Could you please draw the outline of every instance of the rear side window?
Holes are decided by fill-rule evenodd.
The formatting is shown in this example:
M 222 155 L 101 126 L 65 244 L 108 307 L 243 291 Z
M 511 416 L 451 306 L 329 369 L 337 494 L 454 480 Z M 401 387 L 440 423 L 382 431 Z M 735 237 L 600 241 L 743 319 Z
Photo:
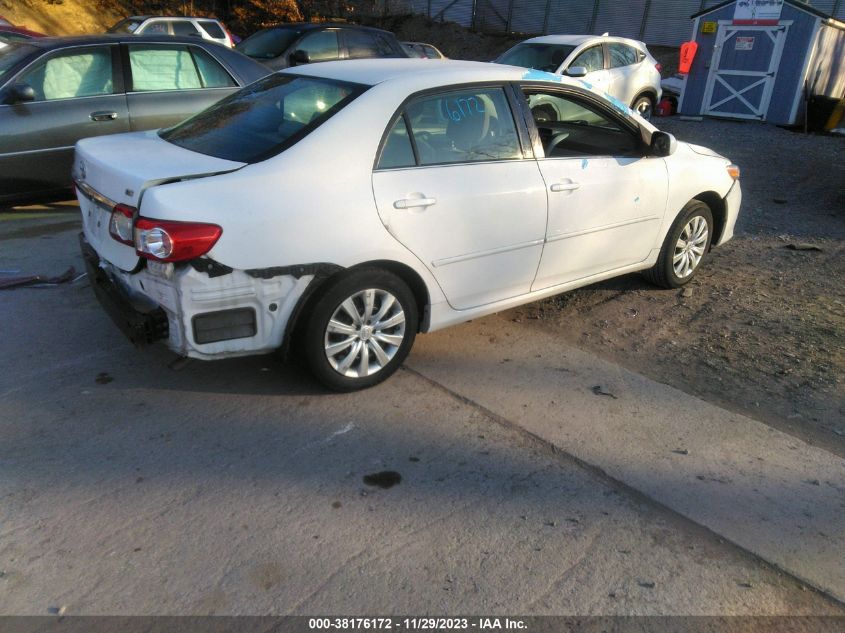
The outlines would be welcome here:
M 207 52 L 197 47 L 190 47 L 201 81 L 202 87 L 207 88 L 215 88 L 232 87 L 238 85 L 227 71 Z
M 132 90 L 137 92 L 199 89 L 203 86 L 197 66 L 186 46 L 148 45 L 128 45 L 132 80 Z
M 569 68 L 584 67 L 589 72 L 600 70 L 604 68 L 604 55 L 601 45 L 597 45 L 589 48 L 581 52 L 569 66 Z
M 75 49 L 54 55 L 45 61 L 38 63 L 19 78 L 20 82 L 29 84 L 35 90 L 35 101 L 44 101 L 111 94 L 113 90 L 112 55 L 110 45 L 87 49 Z
M 298 45 L 296 50 L 302 50 L 308 53 L 311 62 L 334 60 L 339 58 L 339 53 L 337 32 L 333 30 L 324 30 L 306 35 Z
M 179 36 L 194 36 L 199 35 L 199 32 L 192 22 L 186 21 L 172 21 L 171 23 L 173 34 Z
M 380 56 L 380 51 L 375 37 L 369 33 L 350 29 L 345 32 L 345 37 L 349 58 L 361 58 L 376 57 Z
M 407 106 L 406 111 L 421 165 L 429 165 L 515 159 L 522 158 L 513 117 L 506 97 L 502 88 L 484 88 L 455 91 L 418 98 Z
M 210 37 L 217 39 L 225 39 L 226 37 L 225 33 L 220 25 L 216 22 L 212 20 L 199 20 L 198 22 Z
M 625 44 L 612 42 L 607 44 L 610 55 L 610 68 L 616 68 L 634 64 L 639 61 L 637 51 L 633 48 Z
M 113 26 L 106 32 L 113 33 L 130 34 L 135 32 L 141 24 L 143 20 L 131 19 L 124 19 Z
M 389 132 L 384 145 L 377 169 L 388 169 L 414 166 L 416 163 L 413 149 L 405 122 L 404 117 L 400 116 Z
M 301 77 L 273 74 L 237 92 L 175 127 L 159 132 L 162 139 L 192 151 L 228 160 L 251 163 L 265 160 L 299 141 L 344 107 L 365 90 L 364 86 L 320 78 Z

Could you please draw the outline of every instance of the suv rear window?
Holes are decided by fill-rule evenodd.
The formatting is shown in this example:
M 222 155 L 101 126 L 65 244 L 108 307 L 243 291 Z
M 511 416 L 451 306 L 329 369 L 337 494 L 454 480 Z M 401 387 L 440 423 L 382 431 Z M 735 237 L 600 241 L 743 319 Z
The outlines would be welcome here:
M 274 74 L 241 90 L 176 126 L 159 132 L 162 139 L 192 151 L 232 161 L 252 163 L 271 157 L 296 143 L 366 90 L 365 86 L 320 78 Z

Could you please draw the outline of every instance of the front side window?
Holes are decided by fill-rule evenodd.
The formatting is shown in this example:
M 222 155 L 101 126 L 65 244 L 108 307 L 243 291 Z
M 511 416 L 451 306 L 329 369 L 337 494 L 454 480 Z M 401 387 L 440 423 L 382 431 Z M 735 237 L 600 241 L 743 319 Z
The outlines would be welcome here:
M 550 44 L 524 43 L 514 47 L 502 55 L 497 61 L 498 63 L 524 67 L 549 72 L 555 72 L 574 49 L 574 46 Z
M 296 48 L 307 52 L 311 62 L 325 61 L 338 59 L 339 55 L 337 32 L 333 30 L 323 30 L 305 36 Z
M 581 52 L 569 66 L 570 68 L 583 67 L 589 72 L 602 70 L 604 66 L 604 56 L 601 44 L 589 48 Z
M 610 56 L 610 67 L 613 68 L 623 67 L 637 63 L 638 59 L 637 51 L 633 48 L 625 44 L 612 42 L 607 44 Z
M 594 105 L 568 95 L 530 90 L 526 92 L 526 99 L 539 134 L 546 158 L 586 156 L 623 156 L 638 155 L 640 147 L 637 136 L 617 122 L 609 115 Z
M 24 44 L 12 43 L 0 48 L 0 81 L 17 67 L 25 64 L 28 58 L 35 56 L 39 49 L 30 45 Z
M 366 90 L 363 86 L 326 79 L 273 74 L 233 94 L 175 127 L 159 132 L 162 139 L 192 151 L 232 161 L 252 163 L 263 160 L 282 151 L 300 140 Z
M 137 92 L 202 89 L 203 83 L 199 71 L 187 46 L 151 45 L 129 45 L 128 49 L 132 76 L 132 90 Z
M 503 88 L 482 88 L 456 91 L 418 98 L 407 106 L 406 111 L 421 165 L 428 165 L 514 159 L 521 158 L 519 143 L 512 113 Z
M 19 77 L 18 82 L 29 84 L 35 91 L 35 101 L 44 101 L 112 94 L 113 90 L 112 59 L 111 47 L 103 46 L 89 49 L 74 49 L 54 55 L 48 59 L 37 64 Z

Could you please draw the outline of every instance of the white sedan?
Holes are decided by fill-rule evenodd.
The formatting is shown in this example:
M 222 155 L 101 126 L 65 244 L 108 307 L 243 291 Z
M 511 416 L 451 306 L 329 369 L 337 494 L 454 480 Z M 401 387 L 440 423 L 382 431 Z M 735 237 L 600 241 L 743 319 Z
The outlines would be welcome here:
M 438 64 L 409 59 L 332 62 L 294 68 L 264 78 L 171 129 L 84 139 L 77 144 L 74 175 L 84 223 L 81 242 L 93 289 L 111 317 L 138 346 L 163 338 L 178 355 L 209 360 L 297 347 L 318 379 L 337 391 L 372 386 L 390 376 L 408 354 L 416 336 L 622 274 L 640 270 L 661 287 L 680 287 L 693 277 L 710 247 L 731 239 L 741 200 L 738 167 L 706 148 L 682 143 L 580 81 L 503 65 L 448 61 Z

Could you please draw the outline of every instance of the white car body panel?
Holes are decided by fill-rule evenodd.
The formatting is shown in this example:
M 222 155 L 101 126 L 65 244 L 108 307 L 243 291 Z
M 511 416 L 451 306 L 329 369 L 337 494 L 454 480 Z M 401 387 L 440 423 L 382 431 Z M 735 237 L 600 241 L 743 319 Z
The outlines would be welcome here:
M 269 351 L 282 345 L 290 316 L 314 278 L 307 266 L 326 265 L 340 269 L 386 261 L 414 271 L 424 285 L 429 301 L 421 312 L 421 331 L 431 331 L 621 274 L 652 266 L 670 225 L 687 202 L 706 191 L 727 200 L 727 217 L 719 244 L 730 238 L 738 211 L 739 187 L 726 172 L 727 158 L 701 155 L 682 142 L 672 157 L 635 159 L 626 167 L 613 158 L 590 158 L 584 170 L 579 159 L 523 160 L 373 171 L 382 137 L 395 112 L 409 95 L 427 89 L 481 81 L 502 82 L 553 80 L 549 83 L 587 90 L 583 82 L 514 67 L 445 61 L 438 65 L 411 59 L 328 62 L 284 71 L 374 85 L 292 147 L 269 159 L 247 165 L 190 152 L 146 132 L 79 141 L 75 176 L 84 162 L 86 184 L 115 201 L 139 206 L 140 215 L 150 218 L 219 224 L 224 233 L 205 257 L 233 271 L 215 278 L 191 267 L 155 264 L 131 274 L 138 259 L 132 248 L 111 240 L 86 220 L 84 233 L 101 258 L 101 265 L 123 288 L 150 298 L 168 313 L 171 349 L 185 356 L 207 359 Z M 194 342 L 189 323 L 199 313 L 246 306 L 256 309 L 258 330 L 254 337 L 201 344 Z M 570 194 L 549 192 L 552 179 L 576 173 L 584 179 L 583 188 Z M 415 194 L 436 197 L 437 203 L 424 211 L 394 208 L 394 201 Z M 638 125 L 646 144 L 656 129 L 618 102 L 612 105 Z M 611 244 L 624 244 L 623 255 L 593 265 L 587 260 Z M 552 197 L 582 201 L 572 214 Z M 603 170 L 627 170 L 622 187 Z M 88 206 L 81 195 L 83 215 Z
M 520 43 L 556 44 L 567 45 L 576 47 L 554 72 L 559 75 L 563 75 L 581 53 L 592 46 L 603 43 L 619 42 L 640 50 L 645 56 L 644 60 L 631 65 L 588 72 L 583 79 L 600 90 L 630 106 L 637 96 L 649 89 L 656 94 L 656 104 L 662 96 L 661 75 L 654 65 L 658 62 L 651 55 L 643 42 L 626 38 L 610 36 L 566 35 L 548 35 L 528 39 Z

